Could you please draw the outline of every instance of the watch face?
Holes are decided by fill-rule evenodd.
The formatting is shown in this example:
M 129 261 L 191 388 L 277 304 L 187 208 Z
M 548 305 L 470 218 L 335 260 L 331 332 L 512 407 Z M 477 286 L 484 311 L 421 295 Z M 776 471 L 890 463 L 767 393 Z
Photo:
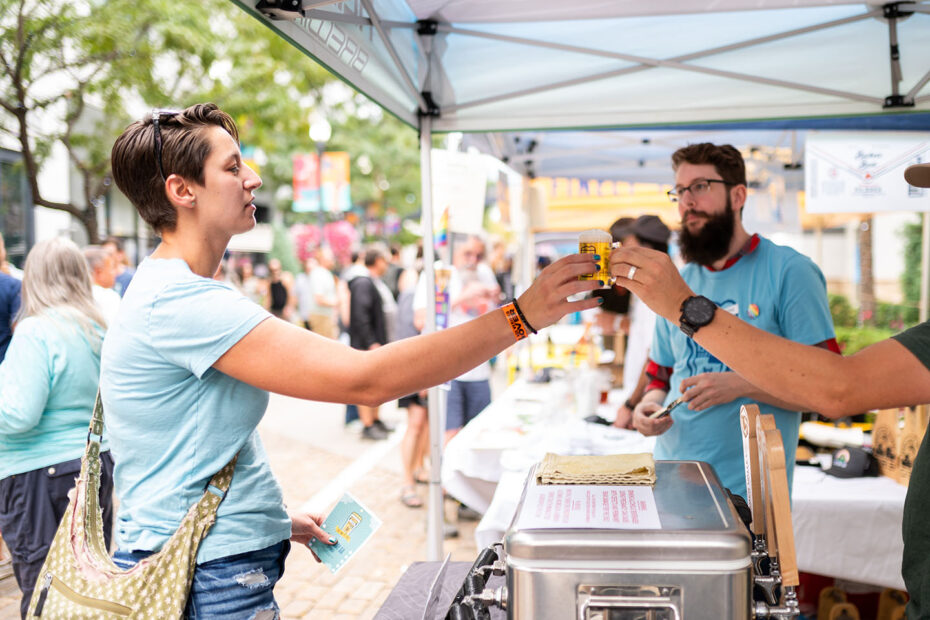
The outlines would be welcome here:
M 713 318 L 716 307 L 714 303 L 705 297 L 694 297 L 687 301 L 684 308 L 684 314 L 688 322 L 695 326 L 702 326 L 708 324 Z

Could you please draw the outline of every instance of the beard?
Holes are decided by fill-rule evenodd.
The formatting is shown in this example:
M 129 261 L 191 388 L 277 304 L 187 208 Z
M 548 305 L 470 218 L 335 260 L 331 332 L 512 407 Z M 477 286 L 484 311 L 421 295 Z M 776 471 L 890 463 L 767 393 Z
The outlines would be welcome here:
M 725 210 L 721 213 L 713 215 L 696 214 L 700 217 L 705 217 L 705 223 L 697 232 L 691 233 L 683 221 L 679 236 L 679 243 L 682 256 L 686 262 L 693 262 L 703 265 L 710 265 L 727 255 L 734 232 L 734 226 L 733 211 L 730 196 L 727 195 Z M 694 212 L 685 212 L 685 217 Z

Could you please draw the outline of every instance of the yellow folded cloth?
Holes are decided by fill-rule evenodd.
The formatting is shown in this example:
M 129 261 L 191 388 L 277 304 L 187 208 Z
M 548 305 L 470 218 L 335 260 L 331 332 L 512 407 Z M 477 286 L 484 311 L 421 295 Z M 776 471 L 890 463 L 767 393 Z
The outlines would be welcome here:
M 537 484 L 577 484 L 600 485 L 655 485 L 655 464 L 650 453 L 602 455 L 564 456 L 547 453 L 537 470 L 536 477 Z

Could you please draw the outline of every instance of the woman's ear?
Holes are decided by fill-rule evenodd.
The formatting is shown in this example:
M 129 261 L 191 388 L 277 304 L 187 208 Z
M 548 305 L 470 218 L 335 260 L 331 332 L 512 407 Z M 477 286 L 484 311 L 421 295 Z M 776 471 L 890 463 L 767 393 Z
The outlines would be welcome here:
M 192 185 L 182 177 L 176 174 L 171 174 L 166 181 L 165 189 L 169 201 L 175 206 L 179 208 L 192 208 L 196 206 L 196 197 L 194 194 Z

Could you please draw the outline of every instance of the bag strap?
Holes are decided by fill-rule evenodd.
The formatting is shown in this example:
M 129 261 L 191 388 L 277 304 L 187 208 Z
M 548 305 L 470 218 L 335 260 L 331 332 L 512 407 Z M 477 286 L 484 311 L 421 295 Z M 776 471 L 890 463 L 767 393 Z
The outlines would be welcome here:
M 103 419 L 103 407 L 99 388 L 98 387 L 93 413 L 90 421 L 87 440 L 88 444 L 93 440 L 98 446 L 102 442 L 104 426 Z

